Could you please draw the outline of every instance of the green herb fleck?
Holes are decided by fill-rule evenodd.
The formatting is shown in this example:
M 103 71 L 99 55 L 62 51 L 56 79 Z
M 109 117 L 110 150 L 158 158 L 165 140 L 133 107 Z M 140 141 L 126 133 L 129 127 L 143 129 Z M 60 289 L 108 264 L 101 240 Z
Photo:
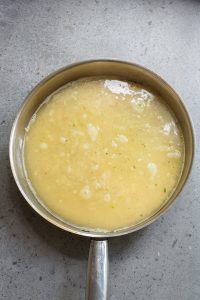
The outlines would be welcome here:
M 164 188 L 164 193 L 166 193 L 166 188 Z

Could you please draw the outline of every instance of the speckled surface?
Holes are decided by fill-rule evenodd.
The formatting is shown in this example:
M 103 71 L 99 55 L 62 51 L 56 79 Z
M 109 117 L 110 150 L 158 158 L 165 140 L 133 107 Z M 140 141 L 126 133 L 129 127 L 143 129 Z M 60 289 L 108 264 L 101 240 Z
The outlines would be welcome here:
M 87 0 L 83 1 L 25 0 L 0 0 L 0 155 L 0 299 L 15 300 L 39 300 L 43 299 L 54 300 L 84 299 L 84 294 L 89 243 L 88 239 L 74 236 L 52 226 L 35 214 L 19 193 L 12 178 L 8 157 L 8 145 L 10 129 L 16 113 L 28 92 L 45 76 L 63 65 L 84 59 L 106 57 L 113 57 L 133 61 L 149 67 L 167 80 L 183 98 L 192 117 L 196 133 L 196 142 L 199 147 L 200 77 L 200 2 L 196 0 L 159 1 L 155 0 L 143 1 L 97 1 Z M 199 179 L 200 171 L 199 149 L 197 149 L 193 172 L 187 185 L 178 201 L 161 219 L 138 233 L 109 241 L 110 269 L 109 299 L 116 300 L 128 299 L 169 300 L 200 300 L 200 241 L 199 237 L 200 225 L 200 203 L 199 199 L 200 189 Z

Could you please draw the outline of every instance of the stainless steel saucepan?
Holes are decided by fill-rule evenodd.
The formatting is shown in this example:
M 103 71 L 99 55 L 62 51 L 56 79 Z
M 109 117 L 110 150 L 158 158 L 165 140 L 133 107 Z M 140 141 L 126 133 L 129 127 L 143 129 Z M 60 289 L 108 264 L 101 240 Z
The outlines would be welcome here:
M 116 60 L 104 59 L 106 60 L 96 60 L 86 61 L 64 67 L 49 76 L 40 82 L 32 91 L 28 96 L 22 106 L 14 122 L 11 133 L 10 140 L 10 163 L 14 178 L 19 189 L 26 200 L 38 214 L 53 224 L 69 232 L 91 238 L 89 257 L 87 282 L 86 295 L 86 299 L 95 300 L 107 300 L 108 270 L 108 252 L 107 239 L 111 237 L 123 235 L 136 231 L 150 224 L 163 214 L 171 205 L 180 193 L 188 177 L 192 165 L 194 150 L 194 138 L 193 131 L 190 119 L 186 109 L 180 98 L 172 88 L 162 79 L 157 75 L 144 67 L 128 62 Z M 46 209 L 36 198 L 30 188 L 25 175 L 23 164 L 23 144 L 25 133 L 25 129 L 31 118 L 41 103 L 53 92 L 62 86 L 69 82 L 85 77 L 98 75 L 113 76 L 118 76 L 127 80 L 139 83 L 150 88 L 164 99 L 176 116 L 181 126 L 185 142 L 185 160 L 182 174 L 178 184 L 175 190 L 168 201 L 157 211 L 147 218 L 139 223 L 128 228 L 110 232 L 99 232 L 93 230 L 87 231 L 60 219 L 52 212 Z

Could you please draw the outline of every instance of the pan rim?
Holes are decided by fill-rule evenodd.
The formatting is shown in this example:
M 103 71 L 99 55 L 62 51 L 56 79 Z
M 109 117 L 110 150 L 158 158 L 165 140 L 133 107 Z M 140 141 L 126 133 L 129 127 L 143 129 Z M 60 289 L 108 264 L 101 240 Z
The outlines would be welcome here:
M 10 164 L 13 176 L 16 183 L 22 195 L 32 208 L 41 216 L 49 222 L 58 227 L 72 233 L 83 236 L 95 238 L 105 238 L 119 236 L 131 233 L 139 230 L 149 225 L 155 221 L 165 213 L 175 202 L 188 181 L 189 176 L 190 176 L 194 160 L 195 148 L 195 141 L 194 128 L 189 114 L 183 101 L 179 95 L 175 91 L 165 80 L 155 73 L 149 69 L 138 64 L 118 59 L 104 58 L 102 59 L 98 59 L 86 60 L 70 64 L 58 69 L 47 76 L 37 84 L 27 96 L 23 102 L 17 114 L 12 127 L 10 136 L 9 147 L 9 152 Z M 23 109 L 27 102 L 31 99 L 32 95 L 36 92 L 47 82 L 57 75 L 63 72 L 72 68 L 86 64 L 97 63 L 119 63 L 125 65 L 129 65 L 140 69 L 152 75 L 156 79 L 160 82 L 167 86 L 177 99 L 180 103 L 187 117 L 191 133 L 192 143 L 191 147 L 192 151 L 191 156 L 191 161 L 188 170 L 187 174 L 181 187 L 178 193 L 171 203 L 170 200 L 174 193 L 173 192 L 171 196 L 165 204 L 153 214 L 151 216 L 139 223 L 126 228 L 122 228 L 114 231 L 105 231 L 86 230 L 82 228 L 72 224 L 65 222 L 58 218 L 59 223 L 55 220 L 50 218 L 37 207 L 34 205 L 25 192 L 20 183 L 16 170 L 16 166 L 14 160 L 13 153 L 14 137 L 16 128 L 23 111 Z M 55 218 L 57 217 L 51 213 Z

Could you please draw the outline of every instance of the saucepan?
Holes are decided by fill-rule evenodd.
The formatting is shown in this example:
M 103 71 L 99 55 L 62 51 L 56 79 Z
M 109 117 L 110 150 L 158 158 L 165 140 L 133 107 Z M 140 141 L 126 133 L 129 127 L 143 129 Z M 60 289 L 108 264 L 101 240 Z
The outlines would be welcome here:
M 108 252 L 107 239 L 113 237 L 119 236 L 131 233 L 140 229 L 150 224 L 161 216 L 170 207 L 177 197 L 185 184 L 190 172 L 192 164 L 194 152 L 194 136 L 191 121 L 187 111 L 183 103 L 177 94 L 166 82 L 153 72 L 139 65 L 124 61 L 107 59 L 93 60 L 81 62 L 67 66 L 55 72 L 40 82 L 32 91 L 28 96 L 22 106 L 14 122 L 11 133 L 10 140 L 10 163 L 14 178 L 19 189 L 26 200 L 36 212 L 48 221 L 62 229 L 75 234 L 91 238 L 91 242 L 89 256 L 86 295 L 86 299 L 95 300 L 103 300 L 107 299 L 108 276 Z M 84 77 L 95 76 L 99 75 L 110 76 L 116 76 L 150 87 L 155 93 L 160 95 L 173 111 L 179 122 L 183 133 L 185 144 L 185 159 L 182 174 L 177 186 L 170 198 L 164 203 L 162 207 L 146 219 L 128 228 L 110 232 L 96 231 L 92 230 L 88 231 L 66 222 L 60 219 L 55 215 L 49 211 L 38 201 L 30 188 L 26 178 L 23 163 L 23 143 L 25 134 L 25 130 L 32 116 L 43 101 L 53 92 L 67 83 Z

